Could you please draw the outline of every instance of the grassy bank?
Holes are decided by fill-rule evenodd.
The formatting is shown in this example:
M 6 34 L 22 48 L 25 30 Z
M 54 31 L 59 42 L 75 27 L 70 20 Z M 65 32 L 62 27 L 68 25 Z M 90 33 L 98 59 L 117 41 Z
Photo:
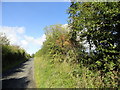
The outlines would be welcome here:
M 51 60 L 46 58 L 42 56 L 43 57 L 35 57 L 34 64 L 35 62 L 35 79 L 37 87 L 38 88 L 95 88 L 104 87 L 104 83 L 102 82 L 102 78 L 100 77 L 100 73 L 98 72 L 93 72 L 89 70 L 85 67 L 83 67 L 79 65 L 70 65 L 70 64 L 65 62 L 61 63 L 54 64 L 50 62 Z M 109 88 L 109 85 L 108 86 Z
M 76 81 L 74 79 L 71 75 L 70 73 L 72 70 L 70 66 L 68 64 L 64 63 L 61 64 L 59 63 L 55 65 L 53 64 L 51 64 L 50 60 L 46 60 L 46 58 L 44 57 L 35 57 L 35 77 L 36 83 L 38 88 L 65 88 L 69 87 L 70 88 L 75 87 L 75 85 Z

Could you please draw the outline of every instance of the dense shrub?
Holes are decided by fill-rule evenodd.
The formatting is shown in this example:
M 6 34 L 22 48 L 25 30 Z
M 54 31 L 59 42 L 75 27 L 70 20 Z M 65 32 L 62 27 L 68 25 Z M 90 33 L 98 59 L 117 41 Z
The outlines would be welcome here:
M 35 62 L 37 66 L 37 70 L 36 74 L 38 78 L 37 79 L 38 83 L 38 87 L 42 87 L 41 84 L 45 86 L 46 87 L 55 87 L 62 88 L 60 87 L 87 88 L 115 88 L 115 87 L 119 88 L 120 82 L 119 75 L 120 77 L 120 71 L 119 73 L 120 67 L 120 2 L 71 2 L 71 4 L 68 10 L 69 18 L 69 28 L 65 28 L 60 25 L 55 25 L 48 27 L 46 27 L 46 40 L 43 45 L 41 49 L 35 54 Z M 86 42 L 88 46 L 88 48 L 84 48 Z M 43 75 L 46 78 L 41 79 Z M 66 81 L 68 81 L 73 84 L 68 84 L 68 82 Z M 46 83 L 48 79 L 48 82 L 50 79 L 50 82 Z M 41 71 L 38 69 L 42 68 L 42 70 Z M 58 77 L 60 81 L 57 81 Z M 49 74 L 49 76 L 46 75 Z
M 99 71 L 100 71 L 100 73 L 101 79 L 103 83 L 103 87 L 118 87 L 120 80 L 119 82 L 119 78 L 120 72 L 119 74 L 120 66 L 120 2 L 87 2 L 83 3 L 77 2 L 72 2 L 68 10 L 69 15 L 69 24 L 72 29 L 71 30 L 71 38 L 75 41 L 77 36 L 79 35 L 79 37 L 89 43 L 89 47 L 90 51 L 88 55 L 84 58 L 82 59 L 83 61 L 82 65 L 83 65 L 90 69 L 90 70 Z M 90 48 L 94 47 L 94 49 L 93 50 Z
M 15 66 L 24 61 L 29 59 L 30 57 L 30 55 L 26 53 L 24 49 L 20 48 L 19 46 L 11 45 L 9 44 L 9 40 L 7 38 L 4 34 L 1 34 L 0 37 L 1 42 L 0 40 L 0 46 L 2 46 L 2 71 L 4 72 L 9 69 Z

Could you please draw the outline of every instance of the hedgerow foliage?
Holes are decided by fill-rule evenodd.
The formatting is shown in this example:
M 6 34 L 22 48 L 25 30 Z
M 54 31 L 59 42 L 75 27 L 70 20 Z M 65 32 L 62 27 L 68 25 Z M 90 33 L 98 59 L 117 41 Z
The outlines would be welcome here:
M 41 49 L 36 53 L 35 57 L 36 57 L 37 69 L 40 73 L 37 72 L 37 74 L 40 80 L 40 85 L 45 85 L 45 87 L 59 87 L 57 88 L 64 87 L 64 86 L 70 88 L 68 87 L 79 88 L 108 88 L 119 87 L 120 83 L 120 79 L 119 78 L 120 74 L 119 69 L 120 71 L 120 2 L 81 2 L 71 2 L 71 4 L 68 10 L 69 18 L 69 27 L 65 28 L 61 25 L 54 25 L 45 28 L 46 32 L 46 40 L 43 45 Z M 88 52 L 88 48 L 85 48 L 84 42 L 88 43 L 89 50 Z M 40 60 L 41 67 L 37 61 L 37 58 L 39 62 Z M 68 84 L 67 80 L 73 84 Z M 59 80 L 55 78 L 60 78 L 60 81 L 56 81 Z M 43 77 L 39 77 L 40 76 L 46 77 L 42 79 L 41 78 Z M 48 78 L 47 74 L 51 75 Z M 40 71 L 39 68 L 43 68 Z M 49 83 L 44 83 L 47 82 Z
M 71 39 L 71 29 L 69 28 L 66 29 L 61 26 L 63 25 L 53 25 L 51 26 L 46 28 L 46 40 L 43 45 L 43 46 L 35 55 L 35 72 L 37 76 L 38 87 L 42 88 L 45 87 L 45 88 L 49 87 L 53 88 L 54 87 L 60 88 L 61 87 L 71 87 L 76 88 L 74 87 L 83 88 L 89 88 L 112 87 L 118 87 L 119 83 L 119 78 L 117 69 L 114 69 L 107 71 L 108 68 L 102 67 L 101 69 L 98 65 L 100 64 L 98 62 L 100 58 L 101 60 L 102 58 L 102 56 L 100 56 L 99 55 L 99 53 L 95 52 L 96 54 L 95 56 L 94 52 L 89 53 L 89 54 L 85 52 L 85 49 L 83 45 L 82 46 L 82 41 L 78 41 Z M 108 67 L 112 67 L 110 62 L 106 62 L 108 66 Z M 59 80 L 55 78 L 58 78 L 62 81 L 57 81 L 55 80 Z M 48 82 L 47 80 L 49 79 L 50 81 Z M 67 79 L 64 78 L 67 77 Z M 98 56 L 99 56 L 99 59 L 98 58 Z M 70 84 L 67 83 L 69 82 Z M 96 69 L 95 67 L 96 65 Z M 37 71 L 36 69 L 37 67 Z M 49 78 L 48 76 L 49 74 Z M 56 85 L 55 83 L 56 81 Z
M 118 87 L 120 81 L 119 78 L 120 72 L 119 74 L 120 66 L 120 2 L 83 2 L 85 3 L 77 2 L 72 2 L 68 10 L 69 15 L 69 25 L 70 25 L 72 29 L 71 33 L 71 37 L 74 41 L 76 40 L 76 36 L 79 35 L 81 39 L 85 40 L 89 43 L 90 53 L 91 54 L 87 55 L 86 59 L 82 59 L 84 63 L 81 63 L 85 66 L 92 70 L 100 71 L 101 81 L 106 85 L 103 87 Z M 94 46 L 95 49 L 93 50 L 90 49 Z
M 77 43 L 76 45 L 70 40 L 70 36 L 69 33 L 70 29 L 69 28 L 65 28 L 61 25 L 53 25 L 45 28 L 46 40 L 43 44 L 43 46 L 41 50 L 36 53 L 37 56 L 37 53 L 39 57 L 40 53 L 43 55 L 44 53 L 44 55 L 48 55 L 49 57 L 53 58 L 54 61 L 54 58 L 58 57 L 58 59 L 59 57 L 58 62 L 69 61 L 67 62 L 71 61 L 69 62 L 77 62 L 76 59 L 76 58 L 74 59 L 76 60 L 72 61 L 74 60 L 70 61 L 70 59 L 67 59 L 66 56 L 73 56 L 70 58 L 79 57 L 78 56 L 78 53 L 75 53 L 79 50 L 80 53 L 82 49 L 83 51 L 84 49 L 84 48 L 82 44 Z M 69 55 L 72 54 L 74 55 Z
M 10 46 L 9 41 L 5 35 L 1 33 L 0 36 L 0 46 L 2 46 L 2 70 L 3 72 L 11 68 L 24 61 L 30 58 L 30 55 L 26 53 L 24 49 L 20 48 L 19 46 L 11 45 Z
M 52 88 L 57 87 L 55 88 L 68 87 L 75 87 L 76 81 L 73 77 L 72 78 L 75 69 L 71 67 L 75 67 L 71 64 L 77 64 L 80 60 L 81 58 L 79 57 L 83 57 L 85 56 L 81 53 L 84 52 L 84 48 L 82 44 L 78 42 L 77 44 L 73 43 L 73 42 L 70 38 L 69 31 L 70 33 L 70 28 L 64 27 L 62 26 L 64 25 L 52 25 L 50 26 L 45 28 L 46 40 L 43 44 L 42 48 L 35 54 L 35 67 L 36 83 L 39 83 L 36 85 L 40 88 L 45 88 L 49 87 Z M 41 69 L 43 70 L 40 70 Z

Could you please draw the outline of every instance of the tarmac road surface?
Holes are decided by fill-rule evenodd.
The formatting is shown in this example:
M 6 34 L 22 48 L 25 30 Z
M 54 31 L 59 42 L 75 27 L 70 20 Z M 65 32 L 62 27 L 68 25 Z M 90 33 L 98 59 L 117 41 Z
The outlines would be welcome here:
M 33 58 L 30 59 L 22 63 L 16 67 L 12 69 L 5 73 L 2 77 L 2 88 L 35 88 L 34 75 L 34 63 Z

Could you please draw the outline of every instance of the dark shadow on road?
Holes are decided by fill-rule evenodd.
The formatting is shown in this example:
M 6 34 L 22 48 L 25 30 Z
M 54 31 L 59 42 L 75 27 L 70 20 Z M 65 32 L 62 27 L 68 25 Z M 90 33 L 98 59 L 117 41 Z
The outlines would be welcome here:
M 8 79 L 2 81 L 2 89 L 7 88 L 11 88 L 9 89 L 14 88 L 26 88 L 26 86 L 27 86 L 29 82 L 26 77 L 22 77 L 24 78 L 18 78 L 20 79 L 16 78 Z
M 7 76 L 11 75 L 18 72 L 23 72 L 23 68 L 24 69 L 26 64 L 25 63 L 30 60 L 27 60 L 21 63 L 17 66 L 13 68 L 12 68 L 9 70 L 3 73 L 2 74 L 2 78 L 6 77 Z
M 28 87 L 28 86 L 31 87 L 35 87 L 33 86 L 34 84 L 32 76 L 33 77 L 32 71 L 33 73 L 32 68 L 33 66 L 31 65 L 33 65 L 31 61 L 34 59 L 30 59 L 26 61 L 13 68 L 6 72 L 2 74 L 2 89 L 4 90 L 6 88 L 7 89 L 14 90 L 12 89 L 16 90 L 16 88 L 22 90 Z

